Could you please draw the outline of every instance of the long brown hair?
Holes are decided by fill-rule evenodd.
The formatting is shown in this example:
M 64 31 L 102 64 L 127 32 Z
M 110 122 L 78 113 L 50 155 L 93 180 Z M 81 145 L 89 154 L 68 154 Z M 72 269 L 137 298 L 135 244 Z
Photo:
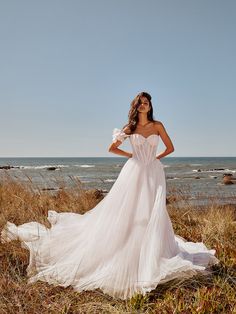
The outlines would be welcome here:
M 139 121 L 138 113 L 138 108 L 141 103 L 141 97 L 146 97 L 148 100 L 150 105 L 150 109 L 148 113 L 147 114 L 147 119 L 150 121 L 155 121 L 153 115 L 153 109 L 151 100 L 152 98 L 150 94 L 146 92 L 140 92 L 140 93 L 136 95 L 136 96 L 132 101 L 130 105 L 130 109 L 128 115 L 128 123 L 122 128 L 128 127 L 131 134 L 136 128 L 137 124 Z

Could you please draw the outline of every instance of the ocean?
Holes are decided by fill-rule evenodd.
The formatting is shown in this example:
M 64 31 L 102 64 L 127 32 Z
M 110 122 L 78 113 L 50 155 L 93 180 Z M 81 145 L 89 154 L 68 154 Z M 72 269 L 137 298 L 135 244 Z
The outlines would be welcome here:
M 64 185 L 65 188 L 75 186 L 80 182 L 85 189 L 99 189 L 106 193 L 110 190 L 127 159 L 122 157 L 77 157 L 79 158 L 61 157 L 53 158 L 0 158 L 0 168 L 7 165 L 9 169 L 0 169 L 0 178 L 2 182 L 4 176 L 9 176 L 15 180 L 23 182 L 31 181 L 34 187 L 38 190 L 47 190 L 56 191 Z M 231 173 L 236 177 L 236 157 L 165 157 L 160 160 L 163 163 L 166 176 L 167 197 L 171 195 L 174 190 L 180 190 L 182 195 L 192 203 L 205 204 L 216 196 L 221 204 L 236 204 L 236 184 L 226 185 L 223 182 L 223 173 Z

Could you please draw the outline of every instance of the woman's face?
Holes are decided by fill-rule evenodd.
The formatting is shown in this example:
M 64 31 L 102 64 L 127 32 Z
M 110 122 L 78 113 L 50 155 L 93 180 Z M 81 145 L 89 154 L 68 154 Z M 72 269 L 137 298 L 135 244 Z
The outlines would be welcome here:
M 148 112 L 150 110 L 150 106 L 149 101 L 145 96 L 143 96 L 140 98 L 141 102 L 138 106 L 137 110 L 140 112 Z

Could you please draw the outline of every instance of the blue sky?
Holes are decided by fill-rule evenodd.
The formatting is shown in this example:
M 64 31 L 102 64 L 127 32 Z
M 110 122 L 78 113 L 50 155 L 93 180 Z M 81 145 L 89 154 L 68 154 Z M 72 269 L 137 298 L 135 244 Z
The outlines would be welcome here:
M 236 156 L 236 44 L 235 40 L 236 20 L 236 1 L 202 0 L 146 0 L 76 0 L 6 1 L 0 0 L 0 39 L 1 43 L 0 56 L 0 157 L 49 156 L 115 156 L 107 151 L 112 138 L 113 127 L 121 128 L 127 121 L 130 103 L 138 92 L 148 91 L 152 96 L 155 119 L 162 121 L 175 147 L 175 151 L 170 156 Z M 130 143 L 126 140 L 120 148 L 131 152 Z M 165 147 L 162 142 L 158 150 L 163 151 Z

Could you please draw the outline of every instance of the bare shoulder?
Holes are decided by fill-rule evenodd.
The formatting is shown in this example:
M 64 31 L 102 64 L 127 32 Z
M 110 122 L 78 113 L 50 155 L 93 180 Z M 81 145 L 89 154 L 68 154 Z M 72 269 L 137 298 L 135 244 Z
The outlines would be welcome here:
M 160 121 L 158 120 L 157 120 L 153 121 L 153 122 L 155 126 L 160 126 L 164 124 Z
M 165 128 L 162 122 L 160 121 L 154 121 L 154 127 L 155 129 L 158 133 L 159 135 L 164 129 L 165 131 Z
M 130 126 L 125 126 L 122 130 L 125 132 L 123 133 L 130 134 L 131 132 L 131 131 L 129 127 Z

